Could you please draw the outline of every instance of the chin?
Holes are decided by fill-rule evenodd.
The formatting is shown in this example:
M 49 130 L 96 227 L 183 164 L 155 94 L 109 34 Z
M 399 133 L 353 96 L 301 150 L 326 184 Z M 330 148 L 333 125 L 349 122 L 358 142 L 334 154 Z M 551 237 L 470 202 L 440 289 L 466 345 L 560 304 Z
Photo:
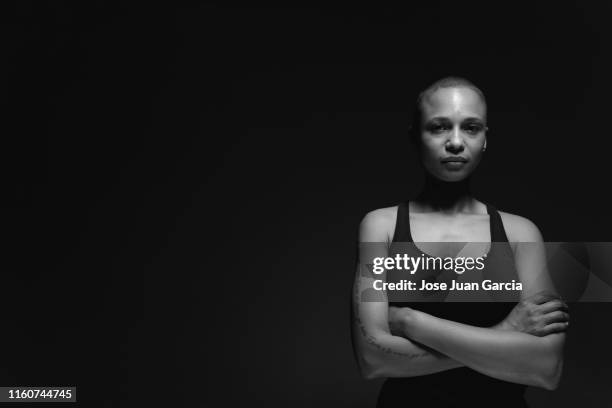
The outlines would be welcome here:
M 444 172 L 440 172 L 433 174 L 432 174 L 435 178 L 441 181 L 448 182 L 459 182 L 464 180 L 467 179 L 470 174 L 470 172 L 459 171 L 457 172 L 450 172 L 442 171 Z

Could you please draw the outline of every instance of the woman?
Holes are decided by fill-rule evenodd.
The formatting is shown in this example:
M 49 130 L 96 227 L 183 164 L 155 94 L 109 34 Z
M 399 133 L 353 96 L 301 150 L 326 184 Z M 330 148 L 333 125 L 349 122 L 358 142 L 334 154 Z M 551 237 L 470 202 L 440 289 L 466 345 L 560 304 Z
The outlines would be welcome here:
M 469 179 L 487 149 L 486 103 L 483 92 L 466 79 L 450 77 L 437 81 L 421 93 L 417 101 L 411 132 L 426 174 L 424 189 L 416 199 L 368 213 L 360 224 L 359 243 L 379 243 L 365 249 L 360 245 L 360 265 L 371 263 L 373 257 L 393 257 L 393 243 L 412 242 L 411 256 L 431 256 L 418 247 L 418 242 L 498 242 L 483 253 L 485 276 L 514 276 L 522 286 L 518 302 L 465 303 L 437 302 L 393 302 L 384 291 L 379 301 L 364 301 L 362 296 L 379 277 L 358 267 L 354 283 L 353 310 L 353 345 L 362 374 L 367 378 L 387 378 L 380 391 L 378 406 L 448 406 L 527 406 L 523 396 L 526 384 L 551 390 L 558 386 L 563 363 L 562 351 L 569 317 L 566 304 L 558 298 L 546 270 L 546 259 L 540 232 L 532 222 L 522 217 L 503 212 L 474 198 L 469 191 Z M 450 292 L 443 291 L 440 301 Z

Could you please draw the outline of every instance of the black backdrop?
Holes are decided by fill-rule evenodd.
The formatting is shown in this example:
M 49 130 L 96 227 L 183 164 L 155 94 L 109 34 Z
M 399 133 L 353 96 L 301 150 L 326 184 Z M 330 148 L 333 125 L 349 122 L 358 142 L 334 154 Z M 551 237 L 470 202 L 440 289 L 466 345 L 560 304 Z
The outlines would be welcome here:
M 221 406 L 372 406 L 381 382 L 360 380 L 350 347 L 348 313 L 357 226 L 365 212 L 406 199 L 418 191 L 421 175 L 406 136 L 410 109 L 418 91 L 437 78 L 450 74 L 468 77 L 483 89 L 488 98 L 490 131 L 487 154 L 473 183 L 476 194 L 501 209 L 532 218 L 548 241 L 610 241 L 609 154 L 611 42 L 607 5 L 549 2 L 463 4 L 438 2 L 394 8 L 361 5 L 311 8 L 226 8 L 213 3 L 162 6 L 143 2 L 22 2 L 3 3 L 2 160 L 4 233 L 2 362 L 0 385 L 76 385 L 82 406 L 203 406 L 212 400 Z M 604 406 L 610 396 L 604 386 L 610 378 L 608 305 L 574 305 L 564 378 L 556 392 L 529 390 L 532 406 Z

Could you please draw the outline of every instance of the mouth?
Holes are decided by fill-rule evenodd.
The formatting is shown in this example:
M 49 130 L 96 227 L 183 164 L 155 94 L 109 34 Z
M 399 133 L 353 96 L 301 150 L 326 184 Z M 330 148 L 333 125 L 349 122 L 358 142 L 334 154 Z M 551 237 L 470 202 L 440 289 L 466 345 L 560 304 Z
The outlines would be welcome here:
M 455 157 L 448 157 L 441 159 L 441 162 L 444 163 L 466 163 L 468 160 L 466 158 L 457 156 Z

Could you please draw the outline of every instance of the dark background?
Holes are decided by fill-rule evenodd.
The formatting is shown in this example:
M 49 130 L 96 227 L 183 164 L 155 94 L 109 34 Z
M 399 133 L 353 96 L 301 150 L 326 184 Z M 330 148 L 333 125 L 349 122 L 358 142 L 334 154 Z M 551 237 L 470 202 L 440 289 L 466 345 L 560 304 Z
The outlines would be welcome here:
M 474 180 L 474 192 L 500 209 L 528 217 L 538 225 L 547 241 L 610 241 L 610 147 L 611 42 L 607 4 L 564 3 L 432 2 L 400 8 L 378 8 L 372 4 L 313 8 L 224 8 L 213 3 L 160 4 L 98 1 L 52 2 L 19 1 L 2 4 L 2 192 L 4 244 L 0 385 L 76 385 L 81 406 L 234 406 L 373 406 L 380 382 L 360 379 L 350 348 L 348 308 L 358 222 L 367 211 L 409 198 L 419 190 L 421 175 L 406 134 L 413 102 L 420 90 L 443 75 L 463 75 L 484 89 L 489 105 L 488 151 Z M 608 304 L 574 305 L 564 377 L 556 392 L 528 391 L 534 406 L 602 406 L 608 401 L 609 361 Z

